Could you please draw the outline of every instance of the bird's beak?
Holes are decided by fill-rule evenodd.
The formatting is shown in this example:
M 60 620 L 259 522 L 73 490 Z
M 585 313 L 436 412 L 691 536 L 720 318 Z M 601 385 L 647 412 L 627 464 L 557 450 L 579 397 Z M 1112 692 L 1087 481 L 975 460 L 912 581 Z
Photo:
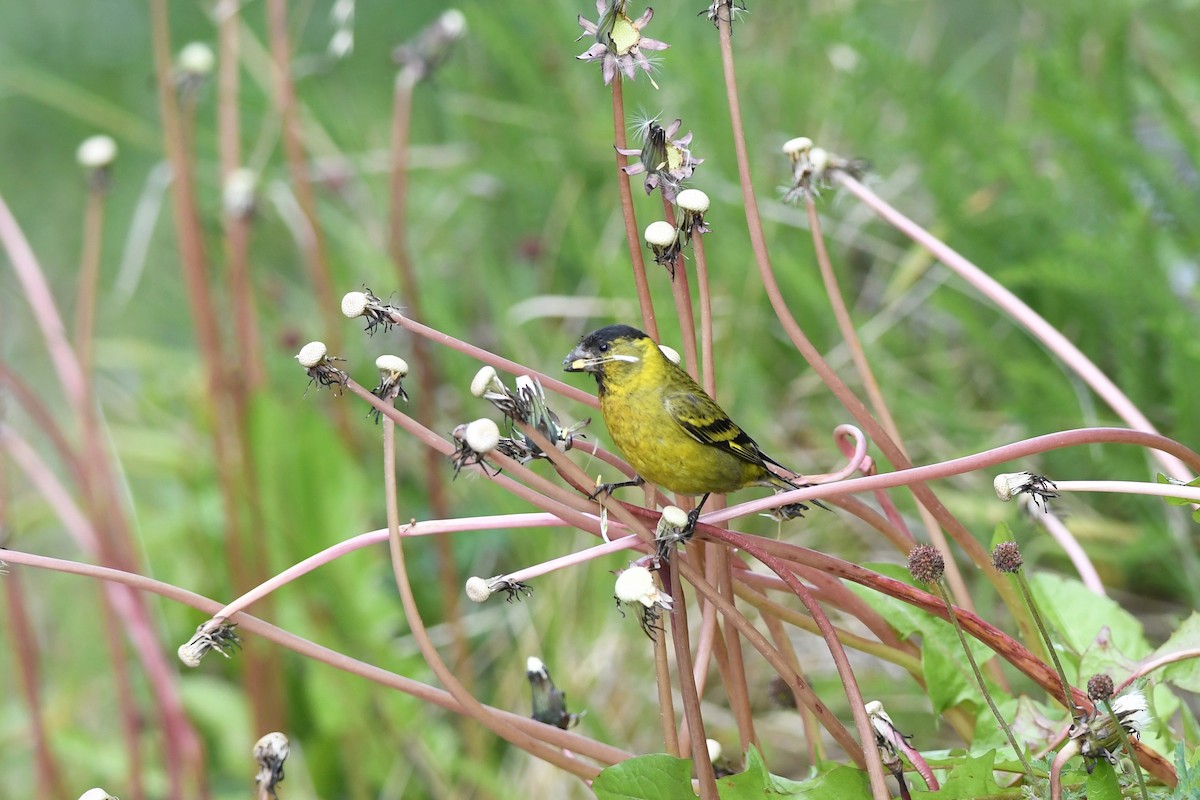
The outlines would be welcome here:
M 569 372 L 592 371 L 601 362 L 593 357 L 581 344 L 577 346 L 563 359 L 563 366 L 564 370 Z

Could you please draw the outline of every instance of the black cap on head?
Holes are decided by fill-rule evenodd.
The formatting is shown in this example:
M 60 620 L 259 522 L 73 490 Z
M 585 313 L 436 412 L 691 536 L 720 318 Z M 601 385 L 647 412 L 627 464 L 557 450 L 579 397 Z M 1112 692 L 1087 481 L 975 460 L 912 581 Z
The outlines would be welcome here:
M 645 333 L 631 326 L 622 324 L 615 324 L 598 329 L 584 336 L 581 343 L 584 347 L 590 348 L 597 345 L 622 339 L 637 339 L 648 338 Z

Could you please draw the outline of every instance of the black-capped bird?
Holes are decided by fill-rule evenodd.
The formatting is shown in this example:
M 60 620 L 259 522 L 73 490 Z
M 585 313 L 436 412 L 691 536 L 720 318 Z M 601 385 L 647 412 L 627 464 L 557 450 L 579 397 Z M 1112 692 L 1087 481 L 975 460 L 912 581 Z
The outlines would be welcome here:
M 685 371 L 666 357 L 655 342 L 643 332 L 628 325 L 610 325 L 587 334 L 562 362 L 566 372 L 591 372 L 598 383 L 601 412 L 612 439 L 639 476 L 639 480 L 605 486 L 604 490 L 648 481 L 673 492 L 703 497 L 689 516 L 689 532 L 709 494 L 729 492 L 756 485 L 788 490 L 802 486 L 770 470 L 768 464 L 787 469 L 766 454 Z M 807 510 L 807 506 L 797 503 L 789 509 L 791 516 Z

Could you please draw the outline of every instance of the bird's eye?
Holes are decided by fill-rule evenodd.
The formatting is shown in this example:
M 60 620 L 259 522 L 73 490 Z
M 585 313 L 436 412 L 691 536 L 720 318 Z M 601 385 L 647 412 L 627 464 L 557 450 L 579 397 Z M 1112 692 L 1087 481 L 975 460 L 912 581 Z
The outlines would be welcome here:
M 603 343 L 598 346 L 598 350 L 601 352 L 606 352 L 609 348 L 609 344 L 605 343 Z

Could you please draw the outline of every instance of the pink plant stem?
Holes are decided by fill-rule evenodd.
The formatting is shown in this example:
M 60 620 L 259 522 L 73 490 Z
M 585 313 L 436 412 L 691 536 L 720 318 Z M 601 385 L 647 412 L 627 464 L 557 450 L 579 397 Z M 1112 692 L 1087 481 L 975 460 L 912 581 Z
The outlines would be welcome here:
M 672 270 L 672 292 L 675 304 L 683 349 L 684 364 L 689 374 L 699 382 L 700 378 L 693 307 L 685 260 L 681 251 L 676 257 Z M 661 198 L 664 211 L 664 219 L 673 223 L 676 215 L 675 207 L 663 194 Z
M 1006 314 L 1027 330 L 1091 387 L 1118 416 L 1134 429 L 1156 434 L 1157 430 L 1128 397 L 1075 345 L 1026 304 L 977 266 L 901 213 L 860 182 L 841 170 L 833 172 L 834 179 L 895 228 L 924 248 L 995 304 Z M 1170 477 L 1186 482 L 1194 477 L 1185 465 L 1168 453 L 1159 452 L 1154 455 Z
M 618 184 L 622 213 L 631 260 L 636 292 L 641 313 L 643 330 L 655 341 L 660 341 L 658 329 L 646 272 L 642 249 L 642 237 L 637 225 L 629 178 L 624 169 L 629 161 L 620 151 L 627 148 L 622 78 L 618 75 L 611 82 L 614 135 Z
M 697 233 L 691 239 L 696 268 L 697 288 L 700 317 L 701 385 L 712 398 L 716 396 L 716 376 L 713 349 L 712 308 L 707 261 L 703 243 L 703 234 Z
M 247 394 L 261 387 L 264 374 L 254 291 L 249 272 L 248 250 L 252 216 L 248 213 L 226 208 L 222 219 L 228 268 L 228 293 L 238 345 L 236 352 L 240 388 Z M 239 95 L 240 89 L 240 27 L 242 23 L 239 0 L 218 0 L 213 12 L 218 31 L 217 86 L 217 107 L 218 147 L 222 187 L 227 186 L 231 177 L 242 165 Z
M 323 336 L 333 352 L 341 352 L 341 328 L 336 312 L 338 306 L 331 269 L 327 257 L 323 229 L 318 216 L 316 196 L 309 175 L 293 81 L 288 21 L 287 0 L 266 0 L 267 29 L 271 52 L 274 83 L 274 100 L 281 124 L 280 133 L 295 198 L 305 222 L 304 236 L 299 243 L 314 291 L 325 330 Z
M 1100 596 L 1107 596 L 1104 585 L 1086 552 L 1069 529 L 1056 514 L 1048 510 L 1036 510 L 1028 505 L 1026 507 L 1034 521 L 1046 530 L 1069 558 L 1087 589 Z
M 279 573 L 239 597 L 224 607 L 214 616 L 213 620 L 225 620 L 237 613 L 245 610 L 268 595 L 322 566 L 332 563 L 344 555 L 378 544 L 387 543 L 388 529 L 380 529 L 355 536 L 328 547 Z M 513 528 L 568 527 L 560 518 L 547 513 L 525 513 L 415 522 L 403 527 L 399 535 L 406 537 L 441 535 L 452 532 L 490 530 Z
M 782 505 L 807 500 L 875 490 L 945 478 L 991 467 L 999 464 L 1066 447 L 1099 444 L 1130 444 L 1170 453 L 1191 468 L 1200 471 L 1200 455 L 1179 443 L 1158 434 L 1120 428 L 1085 428 L 1050 433 L 994 448 L 971 455 L 929 465 L 784 492 L 770 497 L 741 504 L 702 515 L 702 521 L 716 523 L 759 512 Z M 1171 486 L 1170 491 L 1178 491 L 1181 487 Z
M 726 532 L 713 537 L 727 544 L 744 550 L 782 578 L 805 606 L 815 621 L 826 643 L 842 682 L 863 750 L 852 750 L 847 754 L 867 770 L 874 796 L 880 800 L 889 800 L 890 795 L 887 791 L 882 766 L 877 749 L 873 746 L 874 732 L 865 710 L 865 704 L 844 648 L 837 637 L 835 629 L 824 612 L 808 590 L 792 571 L 781 561 L 751 541 L 752 537 Z
M 0 239 L 8 253 L 15 273 L 31 307 L 66 397 L 83 431 L 85 456 L 97 474 L 86 473 L 85 490 L 97 505 L 97 514 L 112 513 L 110 541 L 97 536 L 98 550 L 105 552 L 105 558 L 119 564 L 132 563 L 132 544 L 122 537 L 119 503 L 115 499 L 107 454 L 99 440 L 93 412 L 87 397 L 87 383 L 80 364 L 69 344 L 51 292 L 35 256 L 16 221 L 0 196 Z M 169 779 L 177 797 L 183 798 L 183 769 L 191 769 L 198 774 L 200 747 L 199 739 L 183 714 L 176 688 L 158 649 L 148 616 L 137 595 L 129 595 L 124 621 L 127 632 L 132 638 L 152 687 L 163 727 Z M 153 645 L 142 650 L 148 641 Z
M 1144 662 L 1126 678 L 1118 683 L 1115 688 L 1115 694 L 1119 694 L 1134 683 L 1147 675 L 1172 663 L 1177 663 L 1181 661 L 1200 658 L 1200 648 L 1187 648 L 1152 659 Z
M 407 694 L 456 713 L 464 713 L 463 707 L 447 692 L 355 659 L 302 638 L 245 613 L 239 613 L 232 620 L 241 630 L 263 638 L 300 655 Z M 98 579 L 158 595 L 208 614 L 213 614 L 221 609 L 220 603 L 176 586 L 125 571 L 5 549 L 4 554 L 8 563 Z M 607 764 L 617 763 L 632 757 L 632 753 L 596 741 L 587 737 L 538 722 L 526 717 L 490 707 L 484 707 L 516 728 L 537 736 L 552 744 Z
M 572 553 L 503 575 L 504 579 L 520 582 L 543 576 L 555 571 L 580 565 L 592 560 L 612 554 L 642 547 L 647 553 L 651 549 L 635 535 L 627 535 L 578 552 Z M 561 525 L 561 520 L 555 520 Z
M 670 582 L 669 591 L 674 602 L 671 611 L 671 630 L 675 651 L 680 690 L 687 727 L 688 738 L 680 737 L 680 749 L 685 749 L 690 745 L 694 769 L 698 779 L 701 800 L 718 800 L 718 792 L 712 763 L 708 756 L 705 730 L 696 683 L 693 678 L 693 665 L 687 625 L 687 605 L 678 571 L 679 553 L 677 548 L 671 551 L 670 558 L 671 565 L 667 571 Z
M 426 663 L 463 708 L 466 713 L 492 732 L 533 755 L 581 778 L 590 780 L 600 773 L 598 769 L 547 746 L 540 740 L 512 726 L 483 707 L 445 663 L 432 642 L 422 619 L 408 578 L 400 533 L 395 472 L 395 424 L 387 418 L 384 424 L 384 487 L 393 570 L 410 630 L 421 651 Z
M 4 576 L 0 581 L 4 587 L 7 615 L 12 636 L 9 646 L 17 668 L 19 688 L 25 705 L 29 723 L 29 737 L 32 741 L 36 769 L 38 793 L 43 797 L 66 797 L 61 771 L 47 738 L 40 689 L 40 667 L 37 646 L 38 639 L 26 611 L 26 600 L 21 577 L 18 573 Z M 140 787 L 140 775 L 134 773 L 130 776 L 139 778 L 130 785 Z M 0 511 L 4 511 L 4 499 L 0 497 Z M 135 751 L 130 751 L 131 761 Z
M 504 370 L 514 375 L 529 375 L 537 378 L 544 388 L 555 392 L 563 396 L 597 409 L 599 405 L 596 397 L 548 375 L 497 355 L 420 323 L 397 314 L 391 317 L 392 323 L 437 343 L 468 355 L 494 367 Z
M 90 384 L 90 374 L 92 369 L 94 341 L 94 320 L 101 259 L 106 189 L 102 183 L 107 179 L 95 175 L 88 190 L 84 216 L 82 253 L 80 258 L 79 285 L 76 300 L 76 317 L 74 333 L 75 345 L 86 382 Z

